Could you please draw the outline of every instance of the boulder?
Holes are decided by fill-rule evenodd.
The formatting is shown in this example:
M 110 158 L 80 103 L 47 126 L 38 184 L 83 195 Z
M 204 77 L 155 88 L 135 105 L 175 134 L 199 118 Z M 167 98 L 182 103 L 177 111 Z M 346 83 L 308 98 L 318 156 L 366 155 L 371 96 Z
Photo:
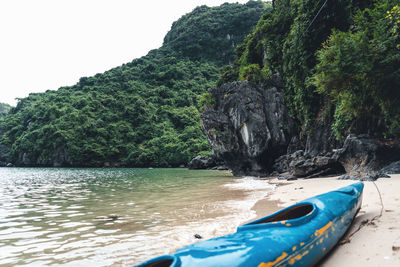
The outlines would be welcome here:
M 164 160 L 165 161 L 162 161 L 157 164 L 155 164 L 157 167 L 162 168 L 170 168 L 171 166 L 168 162 Z
M 290 167 L 290 171 L 293 176 L 298 177 L 303 177 L 310 178 L 329 175 L 338 174 L 344 173 L 344 169 L 338 162 L 331 158 L 322 156 L 317 156 L 304 160 L 291 162 Z
M 381 173 L 390 174 L 400 174 L 400 161 L 396 161 L 391 163 L 380 170 Z
M 201 116 L 202 123 L 202 127 L 211 145 L 216 156 L 222 159 L 225 163 L 227 167 L 231 169 L 234 175 L 249 175 L 260 176 L 270 173 L 275 159 L 286 153 L 288 144 L 291 139 L 290 133 L 294 132 L 292 119 L 289 117 L 283 94 L 280 89 L 274 86 L 267 88 L 260 87 L 252 83 L 246 81 L 242 82 L 234 82 L 225 84 L 218 88 L 210 89 L 209 93 L 216 102 L 211 106 L 207 107 Z
M 219 170 L 223 169 L 224 170 L 227 168 L 221 165 L 225 164 L 224 163 L 214 155 L 212 155 L 208 157 L 198 155 L 189 162 L 188 167 L 190 169 L 210 169 Z
M 190 169 L 206 169 L 216 167 L 216 163 L 214 159 L 214 157 L 206 157 L 198 155 L 189 162 L 188 167 Z
M 352 180 L 371 181 L 375 181 L 379 178 L 389 178 L 391 177 L 386 174 L 381 172 L 377 172 L 371 171 L 373 172 L 366 172 L 368 173 L 362 172 L 360 173 L 354 172 L 342 175 L 343 176 L 338 177 L 338 180 Z
M 209 170 L 229 170 L 229 168 L 224 165 L 220 165 L 215 167 L 214 167 Z
M 290 173 L 290 166 L 292 162 L 296 161 L 296 162 L 300 161 L 305 160 L 305 155 L 303 150 L 299 150 L 292 153 L 283 155 L 275 160 L 273 167 L 274 172 L 279 173 L 277 174 Z
M 328 175 L 341 174 L 345 172 L 343 167 L 335 159 L 328 156 L 316 156 L 314 157 L 307 153 L 301 150 L 285 155 L 276 160 L 274 165 L 274 169 L 277 173 L 282 174 L 284 179 L 293 178 L 309 178 Z
M 337 160 L 345 169 L 347 173 L 358 173 L 360 174 L 380 171 L 385 166 L 392 162 L 399 161 L 400 159 L 400 145 L 399 140 L 383 140 L 376 138 L 369 137 L 368 135 L 355 135 L 351 134 L 346 139 L 342 148 L 335 151 L 333 158 Z

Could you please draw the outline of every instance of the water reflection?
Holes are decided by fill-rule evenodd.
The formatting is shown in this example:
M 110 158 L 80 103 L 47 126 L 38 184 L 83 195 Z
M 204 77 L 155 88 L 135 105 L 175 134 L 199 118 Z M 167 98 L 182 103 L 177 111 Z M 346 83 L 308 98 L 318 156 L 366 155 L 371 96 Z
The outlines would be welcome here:
M 235 179 L 225 172 L 197 171 L 190 171 L 182 169 L 82 169 L 23 168 L 0 168 L 0 265 L 10 266 L 21 265 L 42 265 L 60 264 L 74 266 L 91 266 L 132 265 L 155 255 L 167 253 L 185 244 L 194 242 L 193 233 L 198 232 L 205 237 L 232 232 L 238 223 L 252 216 L 250 209 L 241 199 L 245 196 L 256 198 L 254 189 L 250 195 L 248 191 L 223 187 L 227 183 L 236 183 Z

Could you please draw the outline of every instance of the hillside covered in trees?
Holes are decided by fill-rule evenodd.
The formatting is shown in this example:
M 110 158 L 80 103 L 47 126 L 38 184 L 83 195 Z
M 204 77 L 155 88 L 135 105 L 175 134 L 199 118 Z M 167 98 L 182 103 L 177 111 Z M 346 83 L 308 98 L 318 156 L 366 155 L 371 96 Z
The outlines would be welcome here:
M 285 97 L 291 116 L 297 120 L 297 133 L 303 141 L 311 137 L 316 130 L 324 127 L 331 130 L 336 140 L 342 142 L 349 133 L 366 134 L 381 138 L 398 138 L 400 134 L 400 9 L 398 0 L 380 0 L 322 1 L 304 0 L 300 1 L 286 0 L 275 0 L 273 10 L 264 14 L 255 29 L 238 48 L 238 56 L 233 65 L 226 68 L 224 73 L 218 84 L 239 80 L 248 80 L 261 85 L 267 83 L 273 74 L 279 73 L 283 80 Z
M 197 95 L 205 92 L 207 88 L 213 86 L 220 76 L 220 66 L 233 62 L 234 49 L 254 27 L 260 17 L 269 7 L 266 3 L 259 1 L 251 1 L 246 4 L 224 4 L 218 7 L 200 6 L 174 23 L 161 48 L 152 51 L 146 56 L 92 77 L 84 77 L 74 86 L 60 88 L 56 91 L 31 94 L 27 98 L 21 99 L 0 125 L 1 141 L 8 161 L 17 165 L 32 166 L 177 166 L 187 163 L 195 155 L 210 153 L 210 148 L 205 137 L 200 128 Z

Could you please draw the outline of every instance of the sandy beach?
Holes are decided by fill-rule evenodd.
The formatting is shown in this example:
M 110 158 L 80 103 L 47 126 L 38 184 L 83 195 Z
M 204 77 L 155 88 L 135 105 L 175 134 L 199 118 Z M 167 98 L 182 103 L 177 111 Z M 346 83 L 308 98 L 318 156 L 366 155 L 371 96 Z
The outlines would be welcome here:
M 357 230 L 361 224 L 363 225 L 360 230 L 353 235 L 348 243 L 336 246 L 319 265 L 324 267 L 337 266 L 400 266 L 400 196 L 399 192 L 400 186 L 400 175 L 391 175 L 391 178 L 384 178 L 378 179 L 375 183 L 381 193 L 384 208 L 380 218 L 382 206 L 378 191 L 372 182 L 365 182 L 363 202 L 362 206 L 345 238 L 350 234 Z M 271 213 L 280 209 L 291 205 L 306 198 L 327 192 L 357 182 L 346 180 L 337 180 L 335 176 L 331 178 L 301 179 L 293 181 L 283 181 L 276 179 L 270 180 L 270 183 L 274 183 L 278 185 L 273 192 L 269 192 L 267 197 L 256 204 L 253 208 L 257 213 L 258 218 L 263 217 Z

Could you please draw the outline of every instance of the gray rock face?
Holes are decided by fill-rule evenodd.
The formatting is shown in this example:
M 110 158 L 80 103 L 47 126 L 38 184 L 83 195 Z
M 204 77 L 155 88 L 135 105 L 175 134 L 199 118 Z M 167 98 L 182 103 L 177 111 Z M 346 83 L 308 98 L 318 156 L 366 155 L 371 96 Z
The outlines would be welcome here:
M 382 140 L 364 135 L 349 135 L 344 143 L 342 148 L 324 154 L 315 156 L 310 152 L 308 153 L 301 150 L 282 156 L 275 161 L 274 167 L 274 171 L 285 179 L 292 178 L 301 178 L 299 177 L 310 178 L 320 176 L 347 173 L 338 179 L 347 179 L 373 181 L 379 178 L 390 177 L 386 174 L 400 173 L 400 144 L 399 140 Z
M 218 162 L 217 158 L 214 156 L 207 157 L 201 156 L 199 155 L 191 160 L 188 165 L 188 168 L 191 169 L 208 169 L 216 167 L 222 162 Z
M 393 162 L 390 164 L 381 169 L 380 173 L 391 174 L 400 174 L 400 161 L 395 161 L 397 162 Z
M 293 136 L 290 141 L 287 148 L 287 154 L 291 154 L 297 152 L 295 151 L 304 150 L 304 147 L 300 140 L 298 136 Z
M 32 159 L 26 152 L 22 154 L 22 157 L 15 162 L 16 167 L 17 166 L 37 166 L 56 167 L 73 166 L 74 164 L 68 155 L 68 153 L 66 149 L 62 148 L 59 148 L 54 151 L 54 153 L 45 158 L 41 157 L 35 158 L 37 159 Z
M 0 144 L 0 167 L 1 167 L 5 166 L 7 161 L 7 157 L 6 150 L 7 150 L 5 146 Z M 2 130 L 0 128 L 0 140 L 2 136 L 4 134 Z
M 335 151 L 333 158 L 340 162 L 345 169 L 347 173 L 357 172 L 360 173 L 367 173 L 373 171 L 378 171 L 388 164 L 400 160 L 400 144 L 398 140 L 381 140 L 364 135 L 354 135 L 350 134 L 346 139 L 342 148 Z
M 218 88 L 210 89 L 209 93 L 216 101 L 214 107 L 208 107 L 201 115 L 203 129 L 217 157 L 223 159 L 227 166 L 232 170 L 234 175 L 265 175 L 272 171 L 272 165 L 275 159 L 285 153 L 291 137 L 289 133 L 293 131 L 293 123 L 285 106 L 283 93 L 276 87 L 266 88 L 262 88 L 246 81 L 244 82 L 234 82 L 225 84 Z
M 341 174 L 345 172 L 343 166 L 334 159 L 328 156 L 330 154 L 323 156 L 313 156 L 300 150 L 290 154 L 284 155 L 276 160 L 274 166 L 274 170 L 280 174 L 284 173 L 285 178 L 291 177 L 300 178 L 309 178 L 321 176 L 337 174 Z
M 338 180 L 354 180 L 371 181 L 375 181 L 379 178 L 389 178 L 391 177 L 381 172 L 370 172 L 368 173 L 362 173 L 362 175 L 358 174 L 345 174 L 339 177 L 338 176 Z
M 7 162 L 6 152 L 6 148 L 2 145 L 0 145 L 0 167 L 2 167 L 6 166 Z
M 322 155 L 326 153 L 331 151 L 336 148 L 341 147 L 341 144 L 336 140 L 331 127 L 331 123 L 328 121 L 317 121 L 312 128 L 311 133 L 308 135 L 305 149 L 306 153 L 312 156 Z

